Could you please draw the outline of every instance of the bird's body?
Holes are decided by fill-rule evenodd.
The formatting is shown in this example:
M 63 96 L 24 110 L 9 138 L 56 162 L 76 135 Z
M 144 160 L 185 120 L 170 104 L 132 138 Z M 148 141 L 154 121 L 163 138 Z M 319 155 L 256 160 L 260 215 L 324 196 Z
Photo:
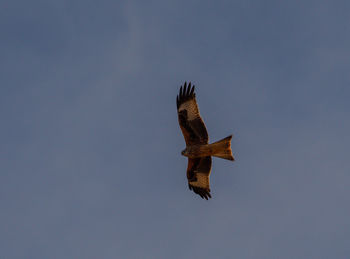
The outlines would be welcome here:
M 230 160 L 234 160 L 234 159 L 231 152 L 230 141 L 232 139 L 232 135 L 231 135 L 226 138 L 217 142 L 210 144 L 203 144 L 187 146 L 185 150 L 183 151 L 182 155 L 186 156 L 190 158 L 204 157 L 209 156 L 214 156 Z
M 209 180 L 212 162 L 212 156 L 214 156 L 234 161 L 231 149 L 231 143 L 232 135 L 214 143 L 210 144 L 208 134 L 204 123 L 200 115 L 198 106 L 195 98 L 194 85 L 192 88 L 190 82 L 187 88 L 186 81 L 184 86 L 180 88 L 180 92 L 177 98 L 177 107 L 179 124 L 185 139 L 186 145 L 186 149 L 182 151 L 182 155 L 188 157 L 187 177 L 190 190 L 192 190 L 203 198 L 207 199 L 211 197 L 210 193 Z

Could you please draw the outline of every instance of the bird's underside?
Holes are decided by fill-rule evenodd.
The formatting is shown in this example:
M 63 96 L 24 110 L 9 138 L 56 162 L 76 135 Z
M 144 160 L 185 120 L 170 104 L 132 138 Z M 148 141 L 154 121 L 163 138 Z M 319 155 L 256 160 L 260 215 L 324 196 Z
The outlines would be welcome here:
M 203 157 L 208 156 L 213 156 L 225 159 L 234 161 L 234 159 L 232 155 L 231 147 L 231 143 L 232 135 L 229 136 L 221 140 L 211 144 L 196 145 L 186 146 L 186 148 L 183 152 L 183 155 L 188 157 L 191 158 Z
M 208 134 L 204 123 L 200 115 L 194 92 L 194 85 L 192 88 L 190 82 L 188 86 L 185 81 L 184 86 L 180 88 L 180 92 L 177 98 L 177 107 L 179 124 L 185 139 L 186 144 L 186 148 L 181 154 L 188 157 L 187 177 L 188 181 L 189 189 L 194 191 L 197 194 L 206 199 L 211 198 L 209 178 L 211 172 L 212 158 L 210 157 L 214 156 L 234 161 L 231 150 L 231 140 L 232 136 L 229 136 L 221 140 L 211 144 L 208 144 Z

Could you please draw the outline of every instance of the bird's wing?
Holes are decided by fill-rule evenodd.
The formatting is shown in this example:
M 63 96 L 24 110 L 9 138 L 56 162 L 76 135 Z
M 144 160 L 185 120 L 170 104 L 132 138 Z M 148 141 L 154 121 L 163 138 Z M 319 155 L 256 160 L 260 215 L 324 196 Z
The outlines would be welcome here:
M 186 144 L 187 146 L 195 144 L 208 144 L 208 134 L 204 123 L 200 115 L 194 92 L 194 86 L 191 87 L 191 83 L 187 84 L 185 81 L 184 86 L 181 86 L 179 94 L 177 97 L 177 108 L 179 124 L 185 139 Z
M 210 191 L 210 187 L 209 178 L 211 170 L 211 166 L 212 162 L 211 156 L 206 156 L 208 157 L 193 158 L 195 159 L 189 158 L 188 161 L 187 175 L 188 181 L 189 189 L 194 191 L 195 193 L 199 195 L 204 199 L 208 200 L 208 198 L 211 198 Z

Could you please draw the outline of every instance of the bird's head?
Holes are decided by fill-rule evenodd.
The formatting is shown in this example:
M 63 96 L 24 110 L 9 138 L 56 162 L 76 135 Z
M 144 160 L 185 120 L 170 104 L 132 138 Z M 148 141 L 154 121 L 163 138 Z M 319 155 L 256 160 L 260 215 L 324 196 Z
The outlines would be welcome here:
M 188 153 L 187 149 L 184 149 L 181 153 L 181 155 L 186 156 L 188 155 Z

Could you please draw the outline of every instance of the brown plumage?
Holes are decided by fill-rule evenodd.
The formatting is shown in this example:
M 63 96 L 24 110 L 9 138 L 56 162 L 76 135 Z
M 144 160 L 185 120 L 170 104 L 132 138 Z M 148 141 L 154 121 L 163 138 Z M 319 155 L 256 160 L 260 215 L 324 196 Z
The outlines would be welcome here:
M 195 85 L 191 86 L 191 82 L 187 85 L 186 81 L 181 88 L 176 100 L 179 124 L 185 139 L 186 144 L 186 148 L 181 154 L 188 157 L 187 177 L 189 189 L 194 191 L 197 194 L 206 199 L 211 198 L 210 190 L 209 177 L 211 172 L 212 158 L 210 157 L 214 156 L 234 161 L 231 149 L 231 143 L 232 135 L 212 144 L 208 144 L 209 138 L 205 125 L 200 115 L 194 92 Z

